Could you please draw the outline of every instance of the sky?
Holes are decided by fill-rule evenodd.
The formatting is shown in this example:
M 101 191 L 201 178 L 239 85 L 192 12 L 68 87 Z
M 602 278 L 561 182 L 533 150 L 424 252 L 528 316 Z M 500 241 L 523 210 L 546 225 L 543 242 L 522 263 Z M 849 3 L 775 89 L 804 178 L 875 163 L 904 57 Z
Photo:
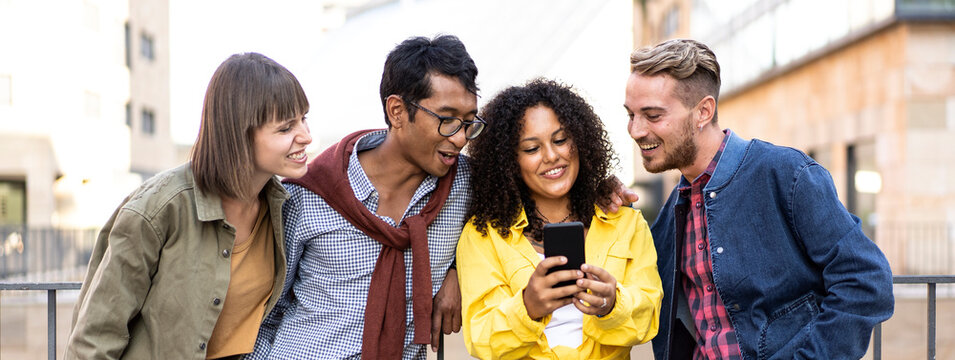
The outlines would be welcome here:
M 253 51 L 269 56 L 290 70 L 302 84 L 311 106 L 308 117 L 314 140 L 308 151 L 314 154 L 351 132 L 363 129 L 384 127 L 378 90 L 382 66 L 388 52 L 405 38 L 418 35 L 431 37 L 438 34 L 452 34 L 460 37 L 478 66 L 479 107 L 507 85 L 518 85 L 539 76 L 557 79 L 575 87 L 603 119 L 620 159 L 619 178 L 630 179 L 633 173 L 633 142 L 626 133 L 626 114 L 622 106 L 632 44 L 632 8 L 629 2 L 614 0 L 415 0 L 396 1 L 364 12 L 343 23 L 336 17 L 323 13 L 321 4 L 313 1 L 291 0 L 269 2 L 267 6 L 257 1 L 198 1 L 172 0 L 170 6 L 171 117 L 173 138 L 177 143 L 190 144 L 195 140 L 205 87 L 218 64 L 233 53 Z

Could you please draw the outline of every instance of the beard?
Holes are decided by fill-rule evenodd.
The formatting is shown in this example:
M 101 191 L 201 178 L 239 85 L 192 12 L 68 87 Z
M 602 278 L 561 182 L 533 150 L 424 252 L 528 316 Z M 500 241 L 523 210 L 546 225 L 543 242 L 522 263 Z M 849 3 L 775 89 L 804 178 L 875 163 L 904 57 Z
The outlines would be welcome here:
M 651 162 L 651 158 L 643 156 L 643 163 L 646 170 L 651 173 L 660 173 L 668 170 L 684 168 L 690 165 L 695 161 L 697 154 L 697 147 L 693 138 L 693 134 L 692 117 L 689 115 L 678 138 L 663 144 L 663 161 L 655 164 Z

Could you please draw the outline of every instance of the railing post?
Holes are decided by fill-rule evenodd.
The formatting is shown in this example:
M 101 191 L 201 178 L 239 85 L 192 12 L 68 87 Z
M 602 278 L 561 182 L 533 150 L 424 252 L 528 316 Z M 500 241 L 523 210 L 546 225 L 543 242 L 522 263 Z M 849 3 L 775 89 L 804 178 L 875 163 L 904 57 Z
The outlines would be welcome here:
M 56 290 L 53 289 L 48 290 L 48 312 L 47 316 L 48 324 L 48 360 L 56 360 Z
M 934 360 L 936 357 L 936 283 L 931 282 L 927 284 L 928 290 L 928 313 L 927 311 L 928 319 L 928 360 Z
M 875 327 L 873 333 L 873 360 L 881 360 L 882 356 L 882 323 L 878 323 Z

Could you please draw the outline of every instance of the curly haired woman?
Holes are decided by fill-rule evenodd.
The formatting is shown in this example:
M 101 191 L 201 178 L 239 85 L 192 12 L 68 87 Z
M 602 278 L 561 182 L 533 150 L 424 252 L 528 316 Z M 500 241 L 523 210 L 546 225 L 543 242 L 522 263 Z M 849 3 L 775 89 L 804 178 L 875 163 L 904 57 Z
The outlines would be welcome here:
M 461 287 L 464 318 L 463 334 L 469 353 L 480 358 L 589 359 L 628 358 L 631 346 L 649 341 L 656 335 L 662 295 L 661 282 L 656 269 L 656 257 L 648 225 L 639 211 L 627 207 L 609 215 L 594 205 L 597 199 L 609 196 L 614 188 L 601 180 L 610 176 L 615 157 L 601 121 L 586 102 L 569 87 L 549 80 L 537 79 L 525 85 L 505 89 L 484 107 L 482 116 L 488 124 L 482 137 L 471 141 L 470 150 L 473 169 L 470 220 L 463 232 L 457 250 L 457 264 Z M 548 269 L 566 263 L 566 258 L 559 256 L 544 258 L 541 232 L 544 224 L 577 221 L 584 223 L 586 263 L 579 270 L 562 270 L 547 274 Z M 563 280 L 575 280 L 575 284 L 551 288 Z

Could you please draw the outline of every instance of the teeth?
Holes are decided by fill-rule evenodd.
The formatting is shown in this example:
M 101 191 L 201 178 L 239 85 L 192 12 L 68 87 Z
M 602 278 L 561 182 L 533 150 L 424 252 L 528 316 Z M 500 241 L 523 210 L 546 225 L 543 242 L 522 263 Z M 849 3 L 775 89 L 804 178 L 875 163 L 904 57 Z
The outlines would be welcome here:
M 295 160 L 300 160 L 304 158 L 305 158 L 306 155 L 304 151 L 299 151 L 301 152 L 298 152 L 288 155 L 289 158 Z
M 639 147 L 643 150 L 651 150 L 659 146 L 661 144 L 639 144 Z
M 555 175 L 559 173 L 563 168 L 564 167 L 559 167 L 546 172 L 545 173 L 544 175 Z

